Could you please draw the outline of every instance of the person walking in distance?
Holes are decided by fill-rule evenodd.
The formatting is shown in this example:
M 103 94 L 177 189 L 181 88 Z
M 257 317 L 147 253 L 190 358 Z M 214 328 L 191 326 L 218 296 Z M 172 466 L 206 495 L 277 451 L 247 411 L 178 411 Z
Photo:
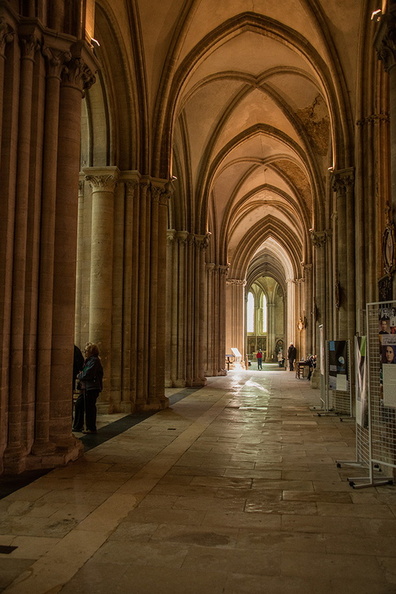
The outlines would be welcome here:
M 261 349 L 259 349 L 256 355 L 257 359 L 257 367 L 258 371 L 260 368 L 262 371 L 262 360 L 263 354 Z
M 296 347 L 291 343 L 288 349 L 288 356 L 289 366 L 289 370 L 292 371 L 294 370 L 294 363 L 296 358 L 297 350 L 296 352 Z

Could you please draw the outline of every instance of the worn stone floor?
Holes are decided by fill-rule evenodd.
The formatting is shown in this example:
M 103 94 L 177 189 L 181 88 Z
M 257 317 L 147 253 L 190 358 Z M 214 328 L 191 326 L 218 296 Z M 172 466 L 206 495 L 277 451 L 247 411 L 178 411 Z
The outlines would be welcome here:
M 176 401 L 171 407 L 148 418 L 89 450 L 76 462 L 53 471 L 0 500 L 0 545 L 16 547 L 12 552 L 0 555 L 0 591 L 15 594 L 131 593 L 136 594 L 241 594 L 245 593 L 288 594 L 389 594 L 396 593 L 396 487 L 390 485 L 352 490 L 347 478 L 363 474 L 361 469 L 345 466 L 337 467 L 336 460 L 356 460 L 354 420 L 316 414 L 311 407 L 320 405 L 319 390 L 313 390 L 307 380 L 296 379 L 293 373 L 266 365 L 263 371 L 231 371 L 227 377 L 209 379 L 207 386 Z

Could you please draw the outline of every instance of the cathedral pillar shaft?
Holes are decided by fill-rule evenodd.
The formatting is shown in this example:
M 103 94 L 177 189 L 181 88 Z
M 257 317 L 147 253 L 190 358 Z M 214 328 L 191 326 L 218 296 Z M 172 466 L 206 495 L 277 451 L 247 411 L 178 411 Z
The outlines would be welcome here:
M 51 399 L 50 412 L 51 418 L 50 433 L 53 440 L 60 441 L 56 436 L 70 434 L 71 404 L 70 392 L 71 386 L 70 368 L 72 370 L 74 334 L 77 230 L 79 173 L 81 114 L 81 102 L 84 88 L 92 84 L 94 78 L 89 65 L 81 55 L 77 55 L 68 63 L 63 75 L 60 98 L 56 199 L 53 294 L 53 311 L 51 377 Z
M 337 252 L 336 256 L 337 260 L 336 268 L 337 272 L 336 285 L 336 306 L 338 310 L 337 338 L 347 338 L 353 336 L 355 325 L 355 231 L 354 204 L 354 172 L 351 168 L 337 171 L 333 175 L 333 189 L 336 193 L 337 223 L 337 233 L 336 240 Z
M 326 256 L 326 248 L 328 244 L 328 232 L 324 231 L 313 231 L 312 229 L 311 234 L 312 243 L 314 248 L 314 262 L 315 276 L 314 283 L 315 289 L 314 293 L 315 297 L 312 306 L 312 321 L 313 325 L 323 323 L 326 318 L 326 296 L 330 288 L 326 285 L 328 276 L 326 268 L 327 257 Z M 317 332 L 318 328 L 313 328 L 314 333 L 313 337 L 312 352 L 318 354 L 319 342 L 319 336 Z
M 144 183 L 143 185 L 139 185 L 139 214 L 138 251 L 138 268 L 139 274 L 137 280 L 139 287 L 138 312 L 137 343 L 137 353 L 136 362 L 138 371 L 137 375 L 136 392 L 136 401 L 139 407 L 145 406 L 147 395 L 147 390 L 149 371 L 147 363 L 149 356 L 149 333 L 150 329 L 149 320 L 150 292 L 150 231 L 151 201 L 148 192 L 148 184 Z
M 170 319 L 167 328 L 167 344 L 170 350 L 166 359 L 170 366 L 170 370 L 167 375 L 167 386 L 196 386 L 205 384 L 205 368 L 207 345 L 206 340 L 205 323 L 207 312 L 207 300 L 205 251 L 208 241 L 206 236 L 194 235 L 184 231 L 168 231 L 168 258 L 171 266 L 170 270 L 172 275 L 168 279 L 168 293 L 169 297 L 167 315 Z
M 209 376 L 225 375 L 225 329 L 226 325 L 225 321 L 226 309 L 226 277 L 228 266 L 209 264 L 207 267 L 207 302 L 206 325 L 205 339 L 206 349 L 206 355 L 205 374 Z
M 14 227 L 13 280 L 13 304 L 11 318 L 11 354 L 8 426 L 8 447 L 6 451 L 6 458 L 11 469 L 13 465 L 13 460 L 19 457 L 20 450 L 23 446 L 24 430 L 23 426 L 27 420 L 21 409 L 26 408 L 28 396 L 27 391 L 28 387 L 24 371 L 28 354 L 25 350 L 25 330 L 27 301 L 26 284 L 28 272 L 27 265 L 28 227 L 29 205 L 29 172 L 31 149 L 31 132 L 32 98 L 34 66 L 35 55 L 38 48 L 37 36 L 33 33 L 21 37 L 21 54 L 18 126 L 18 161 L 16 183 L 16 203 Z
M 390 117 L 391 163 L 391 189 L 393 212 L 396 210 L 396 8 L 394 4 L 388 8 L 388 13 L 381 16 L 379 27 L 377 31 L 374 44 L 379 57 L 382 61 L 385 69 L 389 76 L 389 97 Z
M 293 279 L 287 279 L 287 339 L 286 338 L 287 345 L 291 343 L 296 344 L 295 335 L 296 337 L 296 285 Z M 300 356 L 299 352 L 296 356 Z
M 275 354 L 276 356 L 275 347 L 275 303 L 271 302 L 267 302 L 267 321 L 268 325 L 267 338 L 267 360 L 275 360 Z
M 166 286 L 166 256 L 168 188 L 153 183 L 151 187 L 152 214 L 151 219 L 151 241 L 150 250 L 151 268 L 150 275 L 151 279 L 150 286 L 150 337 L 148 357 L 149 363 L 152 358 L 155 362 L 154 368 L 149 371 L 149 404 L 154 406 L 156 402 L 165 400 L 163 390 L 165 375 L 165 338 L 166 296 L 163 291 Z
M 0 20 L 0 105 L 4 105 L 4 101 L 5 89 L 4 84 L 6 65 L 7 56 L 6 55 L 6 49 L 8 44 L 12 45 L 11 44 L 14 38 L 14 33 L 12 27 L 6 21 L 4 17 L 1 17 Z M 0 110 L 0 139 L 2 138 L 3 118 L 3 110 Z M 0 158 L 1 156 L 2 144 L 0 141 Z
M 137 270 L 137 260 L 138 252 L 133 240 L 138 234 L 138 219 L 136 194 L 138 187 L 136 182 L 127 178 L 125 182 L 125 191 L 126 191 L 123 229 L 124 243 L 122 250 L 117 259 L 122 261 L 123 272 L 122 277 L 122 310 L 121 315 L 122 337 L 121 342 L 123 350 L 116 353 L 119 362 L 123 360 L 122 369 L 120 373 L 121 382 L 120 409 L 131 413 L 133 404 L 136 399 L 135 381 L 136 375 L 136 359 L 132 356 L 133 350 L 132 345 L 136 344 L 138 289 L 138 284 L 133 276 Z M 114 361 L 112 368 L 116 366 Z
M 246 355 L 245 338 L 245 317 L 246 313 L 245 304 L 245 291 L 246 281 L 243 279 L 231 278 L 227 278 L 226 283 L 226 343 L 225 348 L 226 354 L 231 354 L 231 348 L 238 348 L 244 360 Z
M 111 350 L 112 316 L 113 268 L 113 240 L 115 191 L 118 175 L 118 168 L 114 167 L 104 168 L 85 168 L 84 172 L 92 190 L 91 241 L 90 283 L 89 320 L 89 340 L 98 344 L 104 371 L 104 391 L 108 396 L 111 372 L 110 366 Z
M 187 280 L 187 267 L 186 258 L 187 240 L 190 234 L 185 231 L 177 232 L 173 230 L 168 231 L 168 268 L 167 299 L 168 309 L 166 317 L 167 319 L 167 328 L 166 332 L 167 340 L 166 367 L 166 385 L 172 387 L 181 387 L 186 385 L 186 352 L 187 298 L 186 294 Z
M 39 308 L 38 331 L 37 342 L 38 346 L 37 361 L 37 382 L 40 387 L 36 396 L 35 442 L 32 450 L 36 453 L 48 447 L 49 440 L 50 380 L 52 337 L 52 317 L 54 262 L 55 225 L 56 217 L 55 204 L 56 196 L 59 114 L 61 74 L 64 67 L 64 62 L 70 59 L 70 52 L 61 52 L 45 47 L 43 52 L 47 59 L 47 70 L 45 100 L 46 107 L 44 125 L 43 162 L 42 197 L 41 231 L 40 242 Z
M 389 87 L 390 153 L 391 193 L 390 201 L 391 205 L 389 225 L 394 225 L 396 222 L 396 6 L 394 2 L 390 2 L 387 6 L 387 12 L 381 16 L 374 43 L 379 57 L 382 61 L 385 69 L 389 76 Z M 393 271 L 392 289 L 394 298 L 396 294 L 396 275 Z
M 206 311 L 206 279 L 205 252 L 208 240 L 206 236 L 197 235 L 195 238 L 195 261 L 196 279 L 194 295 L 194 334 L 196 338 L 195 345 L 194 369 L 192 381 L 192 385 L 204 385 L 206 381 L 204 371 L 207 347 L 204 343 Z M 197 346 L 200 352 L 197 357 Z
M 82 346 L 81 327 L 83 323 L 82 310 L 83 305 L 82 294 L 82 276 L 80 267 L 81 261 L 84 256 L 84 234 L 83 230 L 85 206 L 84 191 L 84 175 L 80 175 L 78 198 L 78 209 L 77 232 L 77 251 L 76 264 L 77 268 L 76 277 L 76 301 L 75 324 L 75 344 L 80 347 Z

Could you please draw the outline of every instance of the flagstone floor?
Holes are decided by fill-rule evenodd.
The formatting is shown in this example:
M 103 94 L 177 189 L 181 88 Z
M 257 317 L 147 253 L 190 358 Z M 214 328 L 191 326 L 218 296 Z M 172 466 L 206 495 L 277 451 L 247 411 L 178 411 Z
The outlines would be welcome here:
M 320 391 L 312 389 L 309 382 L 274 366 L 264 366 L 264 371 L 231 371 L 227 377 L 209 379 L 206 387 L 184 394 L 182 390 L 167 390 L 167 396 L 176 396 L 170 408 L 145 419 L 103 442 L 84 439 L 87 449 L 81 460 L 50 472 L 0 500 L 0 547 L 15 547 L 12 552 L 0 553 L 0 591 L 12 594 L 117 594 L 258 594 L 396 594 L 396 487 L 391 485 L 352 489 L 347 478 L 368 473 L 346 465 L 337 466 L 336 460 L 355 461 L 355 421 L 316 413 L 311 407 L 320 407 Z M 108 417 L 98 435 L 108 427 Z

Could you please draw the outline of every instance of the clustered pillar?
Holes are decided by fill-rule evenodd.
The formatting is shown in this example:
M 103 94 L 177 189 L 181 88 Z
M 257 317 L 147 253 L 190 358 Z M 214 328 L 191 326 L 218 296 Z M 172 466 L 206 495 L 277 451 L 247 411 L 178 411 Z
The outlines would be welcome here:
M 226 283 L 226 313 L 227 317 L 226 332 L 226 353 L 231 354 L 231 348 L 238 348 L 241 354 L 245 355 L 245 318 L 246 314 L 245 307 L 245 293 L 246 279 L 227 278 Z
M 106 413 L 158 410 L 169 405 L 164 393 L 165 360 L 166 294 L 166 238 L 167 210 L 170 191 L 168 182 L 144 176 L 135 171 L 119 171 L 117 167 L 84 168 L 85 180 L 80 195 L 80 205 L 76 302 L 78 306 L 76 330 L 77 342 L 82 345 L 89 340 L 98 344 L 104 369 L 104 390 L 98 402 L 99 410 Z
M 228 269 L 228 265 L 218 265 L 211 263 L 206 266 L 207 272 L 207 307 L 206 326 L 207 330 L 206 335 L 206 349 L 205 376 L 218 376 L 226 374 L 225 363 L 225 343 L 226 311 L 226 277 Z
M 195 344 L 204 345 L 205 323 L 208 305 L 205 254 L 208 244 L 208 236 L 192 234 L 186 231 L 169 230 L 167 257 L 169 270 L 172 271 L 167 280 L 167 289 L 168 307 L 166 316 L 167 320 L 166 363 L 166 385 L 170 387 L 187 386 L 201 386 L 206 384 L 205 369 L 207 347 L 197 350 L 193 349 Z
M 389 223 L 395 230 L 396 220 L 396 41 L 396 6 L 394 2 L 390 2 L 386 13 L 381 16 L 380 22 L 375 41 L 378 57 L 382 60 L 385 71 L 389 76 L 389 100 L 390 142 L 390 162 L 391 184 L 390 215 L 390 219 Z M 396 295 L 396 281 L 395 266 L 396 256 L 394 253 L 394 260 L 391 272 L 393 277 L 392 284 L 392 295 L 394 299 Z
M 77 42 L 70 34 L 56 33 L 31 14 L 25 19 L 7 11 L 6 5 L 2 5 L 0 15 L 0 96 L 7 119 L 0 120 L 1 146 L 6 147 L 1 156 L 2 203 L 3 207 L 0 225 L 1 273 L 0 306 L 1 366 L 0 404 L 0 472 L 20 472 L 28 468 L 63 463 L 78 456 L 82 445 L 71 435 L 72 385 L 78 186 L 81 104 L 84 90 L 94 82 L 97 65 L 90 47 L 83 41 Z M 33 6 L 45 17 L 40 1 Z

